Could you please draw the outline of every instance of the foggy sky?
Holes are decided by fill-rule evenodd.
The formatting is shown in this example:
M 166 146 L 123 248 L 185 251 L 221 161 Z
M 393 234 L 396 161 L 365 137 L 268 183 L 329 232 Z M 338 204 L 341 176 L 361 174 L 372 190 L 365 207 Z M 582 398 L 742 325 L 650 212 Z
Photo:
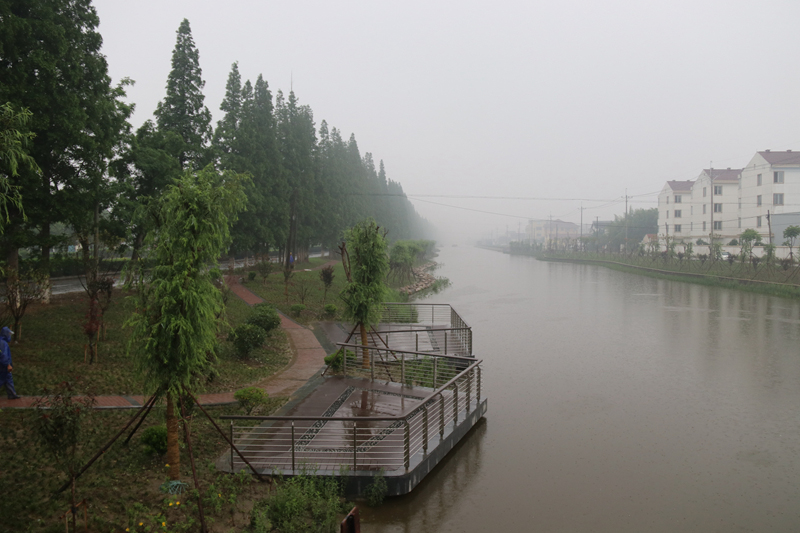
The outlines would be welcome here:
M 476 237 L 515 227 L 526 218 L 560 218 L 578 223 L 583 198 L 584 222 L 623 213 L 626 187 L 634 208 L 656 206 L 656 196 L 666 180 L 693 179 L 713 161 L 714 168 L 741 167 L 759 150 L 800 150 L 800 33 L 797 29 L 800 1 L 563 1 L 530 2 L 408 1 L 320 2 L 95 0 L 111 76 L 115 82 L 126 76 L 136 81 L 127 98 L 136 104 L 134 127 L 149 118 L 164 95 L 177 28 L 183 18 L 189 19 L 200 56 L 207 105 L 217 123 L 230 65 L 238 60 L 243 81 L 262 74 L 273 92 L 294 90 L 300 101 L 313 109 L 317 126 L 324 119 L 346 138 L 355 133 L 361 152 L 385 161 L 388 177 L 401 183 L 419 212 L 452 238 Z M 444 195 L 558 198 L 566 200 L 467 199 L 413 196 Z M 436 205 L 428 202 L 511 215 L 491 215 Z

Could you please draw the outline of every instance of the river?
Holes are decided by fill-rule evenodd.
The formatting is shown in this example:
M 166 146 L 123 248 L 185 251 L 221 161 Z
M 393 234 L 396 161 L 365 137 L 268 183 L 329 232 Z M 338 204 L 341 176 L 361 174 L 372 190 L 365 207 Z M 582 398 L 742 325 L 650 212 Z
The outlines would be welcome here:
M 425 301 L 451 303 L 473 328 L 475 354 L 484 361 L 484 384 L 489 414 L 410 495 L 390 499 L 377 509 L 362 509 L 362 530 L 369 533 L 474 531 L 591 532 L 727 532 L 750 531 L 788 532 L 800 530 L 800 301 L 631 275 L 596 266 L 545 262 L 470 247 L 443 247 L 436 274 L 450 278 L 451 287 Z

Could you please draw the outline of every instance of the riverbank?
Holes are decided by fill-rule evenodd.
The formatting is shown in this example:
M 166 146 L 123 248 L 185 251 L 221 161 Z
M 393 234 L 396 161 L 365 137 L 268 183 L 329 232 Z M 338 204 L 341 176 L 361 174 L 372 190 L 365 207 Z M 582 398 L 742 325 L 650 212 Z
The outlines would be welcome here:
M 671 262 L 667 260 L 624 256 L 611 256 L 615 259 L 607 259 L 588 257 L 584 254 L 550 254 L 542 253 L 534 256 L 538 261 L 567 262 L 602 266 L 619 271 L 643 275 L 656 278 L 732 289 L 787 298 L 800 298 L 800 284 L 757 279 L 758 275 L 776 277 L 781 276 L 785 279 L 792 279 L 795 275 L 794 271 L 781 274 L 776 267 L 769 265 L 758 266 L 724 261 L 675 260 Z M 648 261 L 663 268 L 644 266 L 640 262 Z M 726 267 L 731 274 L 746 273 L 748 277 L 732 275 L 724 275 Z M 705 272 L 696 271 L 692 273 L 691 268 L 701 269 L 708 268 Z

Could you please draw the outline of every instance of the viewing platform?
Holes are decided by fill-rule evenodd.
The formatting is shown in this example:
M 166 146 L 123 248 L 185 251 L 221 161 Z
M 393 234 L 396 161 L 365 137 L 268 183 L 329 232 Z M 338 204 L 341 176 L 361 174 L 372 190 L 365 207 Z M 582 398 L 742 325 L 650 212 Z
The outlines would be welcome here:
M 449 305 L 425 304 L 388 304 L 384 320 L 370 335 L 370 346 L 341 341 L 338 345 L 347 355 L 327 368 L 323 376 L 298 400 L 286 406 L 281 414 L 269 416 L 224 416 L 230 423 L 231 437 L 238 450 L 256 471 L 263 474 L 345 476 L 348 480 L 348 492 L 361 494 L 377 474 L 382 473 L 388 484 L 388 496 L 408 493 L 428 474 L 487 412 L 487 401 L 483 394 L 481 362 L 471 354 L 472 331 Z M 221 470 L 236 472 L 248 466 L 232 449 L 216 463 Z M 237 425 L 246 420 L 258 420 L 258 426 Z M 404 349 L 409 343 L 426 348 L 422 350 Z

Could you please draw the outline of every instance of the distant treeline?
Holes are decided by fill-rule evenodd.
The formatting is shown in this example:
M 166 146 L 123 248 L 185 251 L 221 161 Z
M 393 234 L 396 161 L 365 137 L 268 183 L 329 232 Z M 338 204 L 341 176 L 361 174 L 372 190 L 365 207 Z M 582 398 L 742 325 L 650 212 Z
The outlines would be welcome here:
M 158 105 L 153 118 L 134 131 L 128 121 L 134 108 L 124 100 L 129 79 L 112 87 L 98 29 L 99 19 L 89 0 L 61 3 L 11 0 L 0 11 L 0 104 L 9 103 L 15 120 L 0 123 L 0 133 L 14 135 L 24 152 L 32 157 L 37 165 L 18 165 L 0 152 L 0 178 L 21 193 L 23 211 L 8 203 L 0 244 L 12 267 L 17 263 L 20 249 L 31 250 L 42 269 L 50 271 L 50 252 L 77 243 L 87 259 L 98 248 L 125 250 L 137 257 L 147 232 L 160 224 L 158 210 L 152 209 L 163 190 L 183 173 L 208 166 L 250 175 L 246 188 L 247 208 L 233 227 L 230 252 L 237 255 L 278 250 L 286 258 L 290 252 L 302 258 L 312 244 L 335 247 L 344 229 L 371 215 L 393 240 L 423 237 L 428 223 L 417 214 L 398 183 L 388 178 L 383 161 L 375 162 L 371 153 L 361 154 L 354 135 L 345 140 L 339 130 L 322 121 L 317 128 L 310 106 L 300 105 L 294 92 L 273 95 L 262 76 L 242 82 L 237 63 L 233 62 L 220 108 L 225 114 L 213 128 L 210 113 L 204 103 L 202 71 L 188 20 L 179 26 L 164 98 Z

